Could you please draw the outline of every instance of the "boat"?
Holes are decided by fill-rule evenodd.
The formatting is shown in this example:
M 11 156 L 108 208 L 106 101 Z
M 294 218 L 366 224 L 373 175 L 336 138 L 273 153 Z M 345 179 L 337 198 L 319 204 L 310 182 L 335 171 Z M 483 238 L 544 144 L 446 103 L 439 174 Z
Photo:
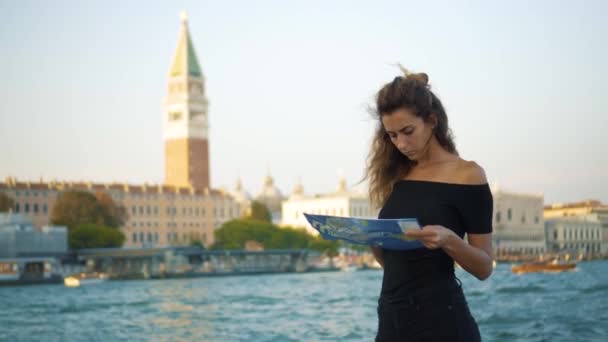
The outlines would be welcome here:
M 331 272 L 340 270 L 340 268 L 336 266 L 332 259 L 328 257 L 324 257 L 319 259 L 314 262 L 309 266 L 307 271 L 310 272 Z
M 352 258 L 342 257 L 336 257 L 337 260 L 332 263 L 340 270 L 344 272 L 352 272 L 356 271 L 360 268 L 358 264 Z
M 375 259 L 371 260 L 373 261 L 364 262 L 361 269 L 368 270 L 382 270 L 383 268 L 381 264 Z
M 68 287 L 77 287 L 83 285 L 87 285 L 99 283 L 108 280 L 108 275 L 104 273 L 93 272 L 84 273 L 74 274 L 70 276 L 64 278 L 64 285 Z
M 346 272 L 353 272 L 358 270 L 359 269 L 356 265 L 352 264 L 346 264 L 340 267 L 340 269 L 341 271 Z
M 577 264 L 572 262 L 564 261 L 560 261 L 556 259 L 552 261 L 541 261 L 519 264 L 521 265 L 513 265 L 511 269 L 512 273 L 519 274 L 537 272 L 560 272 L 574 270 Z

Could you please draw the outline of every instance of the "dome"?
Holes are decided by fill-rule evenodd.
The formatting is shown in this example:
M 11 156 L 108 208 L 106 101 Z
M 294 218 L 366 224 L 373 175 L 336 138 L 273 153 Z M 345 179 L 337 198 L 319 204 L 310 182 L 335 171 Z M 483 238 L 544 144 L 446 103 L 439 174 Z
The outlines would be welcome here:
M 242 187 L 242 183 L 240 179 L 237 179 L 237 180 L 234 191 L 231 192 L 231 194 L 235 200 L 239 203 L 246 203 L 251 201 L 251 197 L 249 193 Z
M 304 189 L 300 179 L 297 184 L 294 187 L 292 192 L 290 196 L 290 199 L 299 198 L 303 198 L 304 196 Z
M 264 179 L 264 185 L 262 189 L 255 198 L 283 198 L 283 196 L 278 188 L 274 185 L 274 181 L 272 177 L 268 174 Z
M 265 204 L 271 213 L 280 212 L 281 210 L 281 203 L 284 198 L 282 194 L 278 188 L 274 184 L 274 180 L 269 173 L 264 179 L 264 183 L 263 187 L 260 191 L 255 198 L 255 200 Z

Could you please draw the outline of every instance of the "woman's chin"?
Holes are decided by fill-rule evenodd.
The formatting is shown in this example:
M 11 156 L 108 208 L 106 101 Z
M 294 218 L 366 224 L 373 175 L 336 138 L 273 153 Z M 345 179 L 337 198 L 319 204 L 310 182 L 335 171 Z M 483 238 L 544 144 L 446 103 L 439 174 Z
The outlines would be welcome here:
M 408 153 L 404 153 L 402 154 L 408 158 L 408 159 L 412 161 L 416 161 L 418 159 L 417 156 L 416 152 L 412 152 Z

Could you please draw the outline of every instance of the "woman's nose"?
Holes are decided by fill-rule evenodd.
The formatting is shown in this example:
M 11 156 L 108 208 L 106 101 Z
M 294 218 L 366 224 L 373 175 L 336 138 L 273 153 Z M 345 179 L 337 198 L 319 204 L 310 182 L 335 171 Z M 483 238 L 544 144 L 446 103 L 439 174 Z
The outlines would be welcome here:
M 407 141 L 405 137 L 403 136 L 398 136 L 397 139 L 397 146 L 400 150 L 404 150 L 407 146 Z

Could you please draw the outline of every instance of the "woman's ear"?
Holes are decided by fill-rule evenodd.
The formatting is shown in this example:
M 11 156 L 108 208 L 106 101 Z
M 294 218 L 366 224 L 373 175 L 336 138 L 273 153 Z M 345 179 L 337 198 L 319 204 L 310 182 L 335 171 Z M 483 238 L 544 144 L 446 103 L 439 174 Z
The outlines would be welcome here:
M 429 121 L 433 130 L 437 127 L 438 123 L 438 121 L 437 117 L 435 113 L 431 113 L 429 116 Z

